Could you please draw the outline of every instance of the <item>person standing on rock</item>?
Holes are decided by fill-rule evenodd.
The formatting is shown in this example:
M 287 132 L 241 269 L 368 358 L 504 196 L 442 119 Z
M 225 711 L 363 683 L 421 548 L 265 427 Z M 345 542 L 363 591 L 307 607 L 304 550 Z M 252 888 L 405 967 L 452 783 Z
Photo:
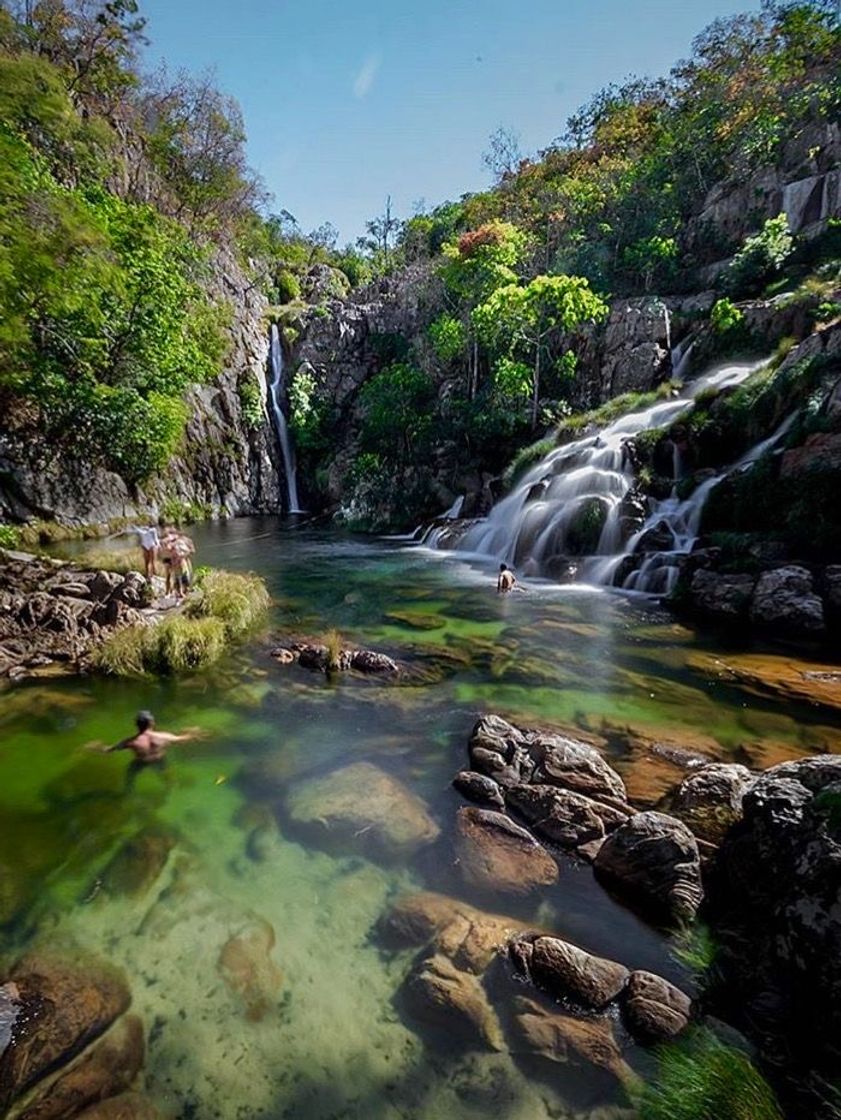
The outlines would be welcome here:
M 166 769 L 166 757 L 169 747 L 176 743 L 197 739 L 202 733 L 198 727 L 190 728 L 179 734 L 155 730 L 155 718 L 151 712 L 145 710 L 138 713 L 136 719 L 137 733 L 110 747 L 105 747 L 99 744 L 91 744 L 89 749 L 98 749 L 103 753 L 111 753 L 121 750 L 130 750 L 135 754 L 126 774 L 126 791 L 131 790 L 139 774 L 148 766 L 162 772 Z
M 148 581 L 156 574 L 156 563 L 160 542 L 158 531 L 155 526 L 136 527 L 144 560 L 145 575 Z
M 501 563 L 500 566 L 497 584 L 497 593 L 507 593 L 514 590 L 517 582 L 513 572 L 509 569 L 505 563 Z

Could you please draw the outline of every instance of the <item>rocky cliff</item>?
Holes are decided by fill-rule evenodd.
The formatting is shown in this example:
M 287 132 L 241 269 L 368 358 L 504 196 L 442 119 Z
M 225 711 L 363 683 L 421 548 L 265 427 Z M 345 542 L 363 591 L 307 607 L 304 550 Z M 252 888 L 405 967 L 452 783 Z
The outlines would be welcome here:
M 256 381 L 265 405 L 268 338 L 266 319 L 267 303 L 231 255 L 220 250 L 213 265 L 213 293 L 228 300 L 232 310 L 229 347 L 222 374 L 210 384 L 193 386 L 187 397 L 190 413 L 181 449 L 163 474 L 140 487 L 131 486 L 118 474 L 45 443 L 26 412 L 8 418 L 0 429 L 0 521 L 48 520 L 71 526 L 150 515 L 222 517 L 279 510 L 281 489 L 275 432 L 266 414 L 260 426 L 251 428 L 244 413 L 240 389 L 245 382 Z

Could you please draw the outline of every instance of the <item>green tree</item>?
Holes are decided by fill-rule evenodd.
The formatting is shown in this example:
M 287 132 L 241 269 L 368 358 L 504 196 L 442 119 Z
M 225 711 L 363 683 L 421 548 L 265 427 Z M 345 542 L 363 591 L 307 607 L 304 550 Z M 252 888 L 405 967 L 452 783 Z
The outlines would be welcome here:
M 360 405 L 363 419 L 361 434 L 364 449 L 402 465 L 417 453 L 419 444 L 429 431 L 431 410 L 434 398 L 434 386 L 428 375 L 407 363 L 394 363 L 376 375 L 361 388 Z
M 472 314 L 479 336 L 491 344 L 498 344 L 503 337 L 511 349 L 521 346 L 532 353 L 532 428 L 537 425 L 541 369 L 550 336 L 558 330 L 570 332 L 587 323 L 596 323 L 607 315 L 608 308 L 604 301 L 592 291 L 587 280 L 580 276 L 537 276 L 526 287 L 513 284 L 496 289 Z

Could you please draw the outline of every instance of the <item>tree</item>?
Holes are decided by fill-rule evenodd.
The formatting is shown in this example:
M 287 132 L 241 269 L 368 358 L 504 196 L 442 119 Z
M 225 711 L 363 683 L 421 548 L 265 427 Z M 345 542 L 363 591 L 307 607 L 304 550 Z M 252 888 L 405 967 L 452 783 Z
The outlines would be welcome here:
M 387 198 L 383 214 L 366 222 L 366 237 L 359 238 L 357 243 L 360 249 L 380 257 L 385 272 L 389 271 L 391 264 L 391 253 L 396 236 L 402 224 L 392 213 L 392 200 L 390 194 Z
M 473 313 L 473 319 L 479 336 L 492 344 L 497 344 L 501 338 L 505 338 L 508 350 L 515 350 L 518 344 L 531 352 L 533 357 L 532 402 L 532 428 L 537 424 L 542 359 L 550 336 L 555 330 L 572 331 L 588 322 L 594 323 L 607 316 L 608 306 L 591 288 L 588 281 L 582 277 L 540 275 L 525 286 L 510 284 L 495 290 Z
M 514 131 L 500 126 L 490 137 L 488 148 L 482 155 L 482 163 L 493 175 L 496 184 L 500 183 L 517 172 L 523 159 L 518 136 Z

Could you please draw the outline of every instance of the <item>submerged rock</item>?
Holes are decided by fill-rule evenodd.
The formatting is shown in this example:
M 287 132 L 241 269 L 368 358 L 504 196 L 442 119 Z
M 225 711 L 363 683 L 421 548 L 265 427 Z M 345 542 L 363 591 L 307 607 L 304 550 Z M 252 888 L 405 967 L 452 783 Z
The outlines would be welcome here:
M 693 918 L 703 897 L 698 846 L 695 838 L 686 825 L 674 818 L 658 812 L 648 811 L 633 816 L 606 838 L 596 857 L 594 867 L 599 878 L 620 889 L 652 910 L 656 915 L 669 921 L 685 922 Z
M 259 1022 L 276 1003 L 284 975 L 271 957 L 276 941 L 274 927 L 266 920 L 255 915 L 223 945 L 216 965 L 227 987 L 243 1003 L 247 1019 Z
M 517 1050 L 538 1056 L 555 1063 L 591 1064 L 605 1070 L 624 1084 L 635 1081 L 635 1075 L 624 1059 L 615 1037 L 610 1019 L 603 1017 L 581 1019 L 553 1007 L 548 1007 L 533 999 L 520 996 L 515 999 L 514 1025 L 518 1038 Z
M 410 792 L 400 781 L 368 762 L 358 762 L 336 770 L 324 776 L 303 780 L 293 785 L 285 800 L 286 811 L 292 823 L 304 829 L 316 841 L 352 846 L 383 858 L 400 858 L 436 840 L 440 831 L 422 800 Z
M 495 811 L 464 807 L 458 811 L 456 825 L 456 850 L 462 875 L 466 882 L 480 888 L 518 894 L 526 894 L 537 889 L 554 884 L 558 879 L 558 867 L 555 861 L 535 839 L 531 834 L 504 815 Z
M 15 983 L 20 993 L 21 1006 L 13 1040 L 0 1060 L 0 1107 L 4 1106 L 47 1074 L 63 1066 L 109 1027 L 112 1022 L 129 1007 L 131 996 L 123 974 L 105 961 L 78 951 L 64 953 L 45 949 L 35 949 L 23 956 L 10 971 L 10 980 Z
M 145 893 L 154 883 L 163 871 L 176 840 L 175 834 L 170 831 L 161 829 L 140 830 L 122 846 L 106 867 L 102 875 L 102 886 L 111 893 L 135 896 Z
M 617 962 L 597 957 L 566 941 L 548 936 L 518 941 L 511 946 L 512 955 L 521 965 L 525 964 L 528 972 L 535 983 L 554 997 L 568 1000 L 590 1009 L 602 1009 L 615 999 L 624 988 L 629 976 L 628 969 Z
M 670 982 L 655 974 L 642 970 L 632 972 L 628 981 L 623 1003 L 623 1013 L 626 1026 L 639 1042 L 647 1044 L 669 1041 L 683 1032 L 688 1025 L 691 1012 L 691 1002 L 688 996 Z
M 161 1120 L 161 1114 L 146 1097 L 136 1093 L 124 1093 L 119 1096 L 104 1100 L 79 1114 L 74 1120 Z
M 450 959 L 442 954 L 437 953 L 415 965 L 403 986 L 403 998 L 411 1016 L 446 1030 L 449 1041 L 454 1035 L 469 1044 L 478 1044 L 498 1052 L 505 1048 L 500 1025 L 479 978 L 472 973 L 458 969 Z

